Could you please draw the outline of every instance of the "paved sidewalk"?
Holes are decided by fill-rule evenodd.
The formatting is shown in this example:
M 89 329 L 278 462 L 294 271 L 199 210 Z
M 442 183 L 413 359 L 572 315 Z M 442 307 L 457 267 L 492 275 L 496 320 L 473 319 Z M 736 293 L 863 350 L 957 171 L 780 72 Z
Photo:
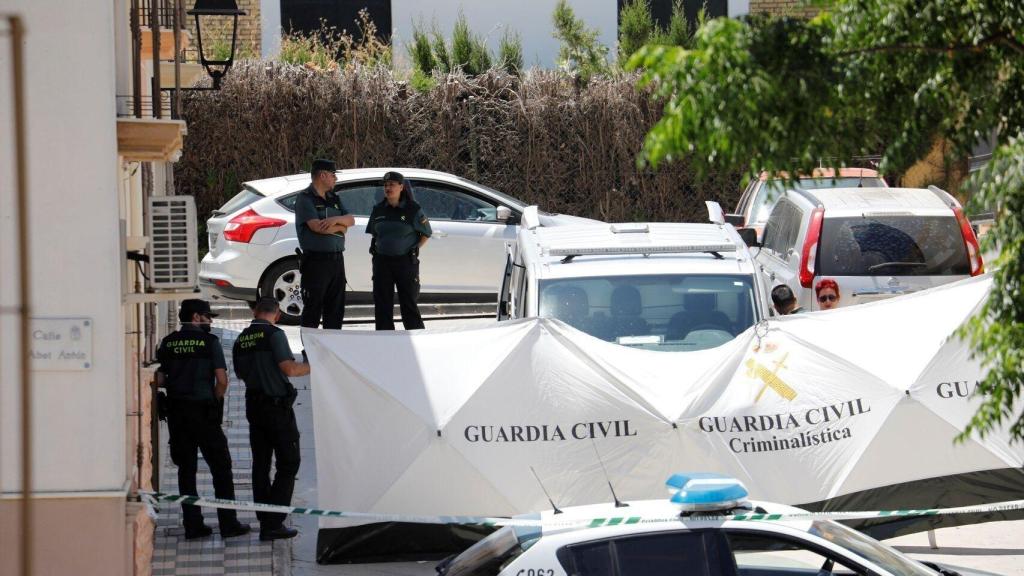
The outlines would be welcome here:
M 214 527 L 214 535 L 204 539 L 186 542 L 180 518 L 181 508 L 177 505 L 164 504 L 160 506 L 156 530 L 152 568 L 153 576 L 216 575 L 243 574 L 257 576 L 285 576 L 290 574 L 291 541 L 260 542 L 258 537 L 259 527 L 254 512 L 239 512 L 239 520 L 250 525 L 253 530 L 249 535 L 222 540 L 218 534 L 216 515 L 212 510 L 203 510 L 207 525 Z M 245 415 L 245 385 L 233 376 L 231 349 L 239 331 L 216 327 L 213 332 L 220 337 L 227 361 L 230 381 L 225 409 L 224 429 L 231 454 L 236 499 L 252 502 L 251 455 L 248 436 L 248 425 Z M 160 446 L 161 455 L 160 490 L 177 493 L 177 468 L 171 461 L 168 448 L 166 423 L 161 423 Z M 198 494 L 212 496 L 214 492 L 210 474 L 204 460 L 199 457 Z

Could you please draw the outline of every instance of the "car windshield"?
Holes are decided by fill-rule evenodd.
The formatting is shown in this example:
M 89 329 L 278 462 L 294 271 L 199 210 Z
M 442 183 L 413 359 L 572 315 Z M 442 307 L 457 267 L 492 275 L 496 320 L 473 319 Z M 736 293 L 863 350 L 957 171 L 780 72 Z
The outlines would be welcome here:
M 970 273 L 967 251 L 959 225 L 953 216 L 922 216 L 898 215 L 894 216 L 871 216 L 836 218 L 826 218 L 823 224 L 819 248 L 820 274 L 832 276 L 911 276 L 966 275 Z
M 712 348 L 729 341 L 755 323 L 756 317 L 752 279 L 745 275 L 639 275 L 635 276 L 608 276 L 545 280 L 540 282 L 539 316 L 558 319 L 597 338 L 622 345 L 660 351 L 692 351 Z
M 881 177 L 841 177 L 837 178 L 823 177 L 801 177 L 798 185 L 805 190 L 830 188 L 883 187 L 888 186 Z M 752 222 L 762 224 L 766 223 L 775 205 L 786 189 L 786 180 L 774 179 L 766 182 L 760 188 L 753 203 L 753 217 Z
M 859 532 L 833 521 L 812 521 L 809 533 L 827 540 L 888 571 L 894 576 L 935 576 L 936 572 L 909 558 L 892 548 Z
M 439 576 L 496 576 L 502 568 L 530 547 L 541 536 L 540 527 L 518 527 L 506 526 L 499 529 L 456 556 L 441 562 L 436 568 Z

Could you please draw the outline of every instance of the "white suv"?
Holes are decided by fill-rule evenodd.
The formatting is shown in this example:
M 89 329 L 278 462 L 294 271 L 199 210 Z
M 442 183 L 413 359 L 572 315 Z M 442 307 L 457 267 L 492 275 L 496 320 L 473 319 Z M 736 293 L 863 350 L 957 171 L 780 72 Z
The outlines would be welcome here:
M 510 248 L 498 304 L 498 320 L 538 316 L 556 318 L 597 338 L 618 344 L 662 351 L 691 351 L 711 348 L 727 342 L 763 318 L 768 310 L 763 298 L 767 291 L 762 287 L 746 245 L 732 226 L 723 224 L 721 209 L 712 202 L 717 215 L 711 224 L 672 223 L 593 224 L 548 228 L 534 225 L 528 211 L 516 244 Z
M 410 181 L 416 200 L 432 223 L 433 239 L 421 252 L 421 302 L 493 302 L 495 284 L 502 272 L 506 242 L 513 242 L 526 203 L 480 184 L 450 174 L 421 169 L 397 168 Z M 309 173 L 245 182 L 242 191 L 217 210 L 207 222 L 209 253 L 202 259 L 199 276 L 201 288 L 211 297 L 256 302 L 258 292 L 279 299 L 284 323 L 298 323 L 302 308 L 296 250 L 298 246 L 294 221 L 294 205 L 298 194 L 310 185 Z M 356 224 L 346 233 L 346 276 L 351 303 L 371 300 L 370 238 L 364 231 L 372 206 L 383 198 L 382 177 L 390 168 L 338 170 L 336 189 L 344 205 L 356 218 Z M 537 213 L 544 226 L 595 221 L 571 216 Z
M 814 289 L 818 282 L 827 278 L 839 284 L 839 305 L 845 306 L 868 302 L 917 291 L 983 273 L 983 264 L 976 237 L 958 201 L 944 191 L 932 186 L 928 189 L 889 188 L 860 188 L 805 190 L 797 188 L 786 191 L 773 210 L 766 224 L 763 242 L 755 257 L 768 289 L 784 283 L 792 288 L 800 306 L 807 310 L 818 310 Z

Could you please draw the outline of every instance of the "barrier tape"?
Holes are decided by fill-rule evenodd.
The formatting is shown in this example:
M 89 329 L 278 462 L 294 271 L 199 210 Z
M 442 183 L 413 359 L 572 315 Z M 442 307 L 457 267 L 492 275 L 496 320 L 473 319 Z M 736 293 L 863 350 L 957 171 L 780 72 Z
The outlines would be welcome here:
M 594 527 L 688 521 L 787 521 L 810 520 L 857 520 L 864 519 L 986 513 L 1024 510 L 1024 500 L 949 508 L 861 511 L 811 512 L 785 514 L 781 513 L 746 513 L 730 515 L 711 515 L 693 514 L 686 516 L 626 516 L 602 518 L 585 518 L 569 519 L 530 517 L 503 518 L 499 517 L 452 515 L 430 516 L 354 512 L 335 510 L 265 504 L 167 493 L 139 491 L 140 500 L 152 506 L 162 502 L 193 505 L 206 508 L 227 509 L 365 520 L 377 522 L 405 522 L 410 523 L 532 527 Z

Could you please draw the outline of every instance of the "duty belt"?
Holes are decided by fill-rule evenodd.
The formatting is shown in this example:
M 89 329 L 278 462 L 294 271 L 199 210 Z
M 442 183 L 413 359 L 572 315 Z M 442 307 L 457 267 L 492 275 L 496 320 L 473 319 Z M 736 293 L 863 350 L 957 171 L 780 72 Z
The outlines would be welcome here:
M 323 252 L 309 251 L 307 250 L 302 252 L 302 257 L 308 260 L 342 260 L 344 252 L 341 251 L 337 252 Z

